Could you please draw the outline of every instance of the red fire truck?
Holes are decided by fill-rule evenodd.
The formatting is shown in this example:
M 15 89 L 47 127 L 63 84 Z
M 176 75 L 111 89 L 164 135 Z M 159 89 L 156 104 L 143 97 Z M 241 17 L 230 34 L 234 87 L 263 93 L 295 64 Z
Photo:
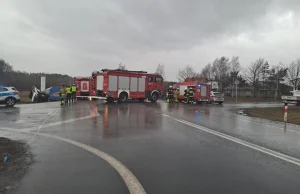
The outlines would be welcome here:
M 179 88 L 180 92 L 179 99 L 180 101 L 184 100 L 184 90 L 188 88 L 192 88 L 194 91 L 194 99 L 197 104 L 201 104 L 203 102 L 210 102 L 210 99 L 211 87 L 209 84 L 203 83 L 196 81 L 191 81 L 187 82 L 182 82 L 178 84 L 174 84 L 174 86 L 172 87 Z
M 156 102 L 161 94 L 162 90 L 163 80 L 162 76 L 157 74 L 149 74 L 144 71 L 138 71 L 120 70 L 118 69 L 114 70 L 104 69 L 99 72 L 93 72 L 92 76 L 93 78 L 93 89 L 96 93 L 96 96 L 101 97 L 106 97 L 107 102 L 112 102 L 117 99 L 120 102 L 124 102 L 128 99 L 137 99 L 141 101 L 147 99 L 152 102 Z
M 76 85 L 77 89 L 76 97 L 83 97 L 94 96 L 95 94 L 91 89 L 93 86 L 93 82 L 91 78 L 89 77 L 75 77 L 74 80 L 74 84 Z

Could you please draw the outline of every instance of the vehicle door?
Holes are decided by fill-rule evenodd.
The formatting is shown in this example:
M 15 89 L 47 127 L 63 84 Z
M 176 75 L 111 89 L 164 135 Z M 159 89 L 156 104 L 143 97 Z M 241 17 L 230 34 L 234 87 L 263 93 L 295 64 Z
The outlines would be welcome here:
M 153 90 L 154 82 L 154 77 L 152 76 L 148 76 L 148 85 L 147 88 L 148 86 L 147 90 L 149 91 L 152 91 Z
M 156 76 L 155 78 L 154 76 L 153 89 L 154 90 L 162 91 L 163 83 L 163 78 L 161 77 Z
M 0 88 L 0 101 L 5 101 L 6 98 L 8 94 L 9 93 L 7 88 L 1 87 Z

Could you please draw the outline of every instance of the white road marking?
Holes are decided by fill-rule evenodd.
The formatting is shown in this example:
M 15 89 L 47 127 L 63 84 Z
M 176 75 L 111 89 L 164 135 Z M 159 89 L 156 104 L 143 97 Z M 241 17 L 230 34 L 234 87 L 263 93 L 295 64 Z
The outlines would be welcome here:
M 34 138 L 36 135 L 36 133 L 39 133 L 41 128 L 42 128 L 42 127 L 47 121 L 48 119 L 49 121 L 49 117 L 50 118 L 56 113 L 55 109 L 49 116 L 47 116 L 45 120 L 37 127 L 37 131 L 32 135 L 34 136 L 30 136 L 32 137 L 27 141 L 27 143 L 32 142 Z
M 113 157 L 106 153 L 97 149 L 82 143 L 69 139 L 68 139 L 61 137 L 43 133 L 36 133 L 36 134 L 47 137 L 59 140 L 73 145 L 83 149 L 89 152 L 94 154 L 104 160 L 109 164 L 117 171 L 124 181 L 127 186 L 130 193 L 133 194 L 144 194 L 146 193 L 144 189 L 132 172 L 119 161 Z
M 300 159 L 272 150 L 255 144 L 245 141 L 235 137 L 233 137 L 217 131 L 201 126 L 195 124 L 184 120 L 175 118 L 165 114 L 161 114 L 166 117 L 167 117 L 184 124 L 201 130 L 211 134 L 228 140 L 239 144 L 257 151 L 264 153 L 293 164 L 300 166 Z
M 8 128 L 2 128 L 1 126 L 0 130 L 1 129 L 9 131 L 19 132 L 29 134 L 34 134 L 58 140 L 71 144 L 87 151 L 99 157 L 105 161 L 115 169 L 119 174 L 125 183 L 130 193 L 131 194 L 146 194 L 145 190 L 144 189 L 141 184 L 130 170 L 119 161 L 113 157 L 106 153 L 90 146 L 73 140 L 53 135 L 49 134 L 42 133 L 36 132 L 31 132 L 27 131 L 25 132 L 21 132 L 20 130 Z
M 77 121 L 88 119 L 100 116 L 98 115 L 94 115 L 96 116 L 89 116 L 81 117 L 73 119 L 69 119 L 67 120 L 61 121 L 45 124 L 39 127 L 39 129 L 50 127 L 51 127 L 64 124 L 71 123 Z M 18 131 L 20 132 L 29 132 L 37 130 L 36 127 L 31 127 L 33 128 L 25 128 Z

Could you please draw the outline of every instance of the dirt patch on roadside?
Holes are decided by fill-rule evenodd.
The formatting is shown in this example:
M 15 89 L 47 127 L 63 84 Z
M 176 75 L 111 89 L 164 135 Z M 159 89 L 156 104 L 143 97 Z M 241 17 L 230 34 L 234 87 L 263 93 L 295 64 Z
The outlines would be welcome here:
M 16 189 L 18 186 L 19 182 L 25 173 L 28 167 L 32 162 L 32 156 L 30 152 L 29 151 L 28 146 L 26 143 L 19 141 L 14 141 L 6 138 L 0 137 L 0 190 L 0 194 L 10 194 L 15 193 Z M 4 157 L 7 156 L 7 160 L 4 164 Z
M 279 121 L 283 122 L 284 116 L 284 108 L 282 107 L 275 107 L 271 108 L 254 108 L 246 109 L 246 112 L 248 116 L 261 118 L 270 120 Z M 300 107 L 294 106 L 289 106 L 288 115 L 288 123 L 291 123 L 295 124 L 300 125 Z

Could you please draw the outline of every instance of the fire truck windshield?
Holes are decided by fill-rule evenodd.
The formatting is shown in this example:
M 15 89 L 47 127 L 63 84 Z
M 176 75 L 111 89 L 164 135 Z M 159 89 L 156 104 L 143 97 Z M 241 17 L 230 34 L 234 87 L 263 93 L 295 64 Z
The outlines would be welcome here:
M 156 77 L 155 80 L 155 82 L 159 82 L 159 83 L 163 82 L 163 78 L 160 77 Z

